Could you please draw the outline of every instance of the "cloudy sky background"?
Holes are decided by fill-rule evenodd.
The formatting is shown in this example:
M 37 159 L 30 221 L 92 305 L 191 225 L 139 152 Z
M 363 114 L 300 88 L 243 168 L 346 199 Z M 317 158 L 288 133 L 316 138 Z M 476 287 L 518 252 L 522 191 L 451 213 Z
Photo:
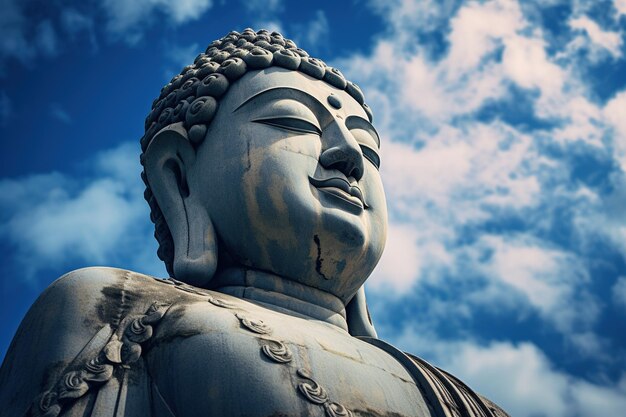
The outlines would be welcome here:
M 246 27 L 277 29 L 313 54 L 340 69 L 364 90 L 383 140 L 381 171 L 388 196 L 390 231 L 386 253 L 368 285 L 369 306 L 381 337 L 450 371 L 518 417 L 623 415 L 626 405 L 626 0 L 547 1 L 322 1 L 307 3 L 283 0 L 229 2 L 205 0 L 96 0 L 77 2 L 0 0 L 0 136 L 3 147 L 0 175 L 0 358 L 4 355 L 21 318 L 44 287 L 66 271 L 84 266 L 108 265 L 164 276 L 164 267 L 159 263 L 139 174 L 138 153 L 145 115 L 161 87 L 214 39 Z

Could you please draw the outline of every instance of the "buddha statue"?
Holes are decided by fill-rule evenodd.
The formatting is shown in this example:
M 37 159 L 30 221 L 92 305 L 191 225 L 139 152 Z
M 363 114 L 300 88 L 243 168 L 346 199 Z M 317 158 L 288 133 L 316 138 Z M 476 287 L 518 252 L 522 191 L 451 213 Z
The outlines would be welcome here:
M 381 256 L 386 238 L 386 204 L 380 176 L 379 136 L 372 124 L 372 114 L 359 87 L 345 79 L 341 72 L 310 56 L 277 32 L 244 30 L 215 41 L 162 90 L 146 120 L 146 133 L 141 140 L 143 175 L 161 259 L 171 277 L 162 279 L 124 270 L 100 267 L 73 271 L 51 284 L 32 306 L 16 334 L 0 371 L 0 415 L 15 417 L 70 417 L 318 416 L 433 416 L 440 417 L 507 416 L 500 408 L 442 370 L 377 338 L 367 310 L 363 285 Z

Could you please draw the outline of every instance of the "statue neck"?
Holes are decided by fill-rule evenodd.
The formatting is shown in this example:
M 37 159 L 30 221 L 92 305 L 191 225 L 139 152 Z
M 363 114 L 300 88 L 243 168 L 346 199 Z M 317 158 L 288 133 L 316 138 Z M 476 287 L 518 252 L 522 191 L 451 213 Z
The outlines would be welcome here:
M 266 272 L 240 267 L 230 267 L 216 273 L 212 280 L 210 289 L 255 302 L 255 303 L 276 311 L 303 318 L 323 321 L 337 326 L 347 331 L 347 326 L 345 306 L 339 298 L 329 293 L 273 274 Z

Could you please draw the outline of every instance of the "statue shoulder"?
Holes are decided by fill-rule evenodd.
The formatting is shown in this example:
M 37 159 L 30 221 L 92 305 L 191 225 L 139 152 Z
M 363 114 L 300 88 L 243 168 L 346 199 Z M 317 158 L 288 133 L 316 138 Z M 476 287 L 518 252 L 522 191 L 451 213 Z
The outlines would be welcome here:
M 147 285 L 156 289 L 159 287 L 158 282 L 162 282 L 162 279 L 128 270 L 110 267 L 88 267 L 71 271 L 54 281 L 42 294 L 43 297 L 48 293 L 53 293 L 56 295 L 62 295 L 66 293 L 72 298 L 80 299 L 80 297 L 88 297 L 80 302 L 89 301 L 112 295 L 114 288 L 123 289 L 132 291 Z
M 433 415 L 437 417 L 455 416 L 486 417 L 509 417 L 507 413 L 498 406 L 477 393 L 457 378 L 443 370 L 434 366 L 420 357 L 402 351 L 390 344 L 380 339 L 368 337 L 360 337 L 358 338 L 377 347 L 388 353 L 404 366 L 411 375 L 425 398 Z
M 6 355 L 0 371 L 0 402 L 10 415 L 21 416 L 29 409 L 34 400 L 44 393 L 54 391 L 54 395 L 60 395 L 59 388 L 69 398 L 87 386 L 92 386 L 92 380 L 112 375 L 109 371 L 125 360 L 134 359 L 127 354 L 137 355 L 144 337 L 153 331 L 150 326 L 158 321 L 175 297 L 176 291 L 168 290 L 171 285 L 160 283 L 158 279 L 129 271 L 112 268 L 97 267 L 76 270 L 65 275 L 55 281 L 39 296 L 22 321 Z M 76 370 L 88 379 L 79 383 L 70 378 Z M 64 386 L 61 382 L 65 380 L 78 383 L 78 391 L 72 391 L 73 385 Z M 132 341 L 126 336 L 132 324 L 136 333 Z M 84 369 L 104 370 L 104 374 L 95 375 Z M 126 357 L 122 358 L 122 348 L 126 342 Z
M 443 408 L 447 408 L 451 407 L 461 411 L 461 415 L 466 415 L 480 417 L 510 417 L 505 411 L 494 403 L 476 392 L 459 379 L 447 372 L 432 365 L 419 357 L 407 353 L 411 360 L 417 367 L 424 381 L 430 382 L 432 399 L 439 402 Z
M 72 350 L 81 340 L 106 325 L 116 328 L 126 316 L 144 313 L 155 300 L 163 303 L 172 302 L 175 294 L 162 280 L 149 276 L 131 271 L 116 268 L 100 267 L 90 267 L 69 272 L 52 283 L 39 297 L 31 307 L 15 337 L 32 337 L 45 329 L 44 335 L 40 337 L 41 341 L 55 341 L 53 349 Z

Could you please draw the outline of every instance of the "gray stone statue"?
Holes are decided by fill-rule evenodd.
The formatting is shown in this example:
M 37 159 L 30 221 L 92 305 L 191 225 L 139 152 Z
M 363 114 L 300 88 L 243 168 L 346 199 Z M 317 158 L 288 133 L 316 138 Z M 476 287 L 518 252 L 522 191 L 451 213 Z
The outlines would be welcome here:
M 126 270 L 90 267 L 69 273 L 52 284 L 33 305 L 16 334 L 0 371 L 0 416 L 86 417 L 303 416 L 435 416 L 439 417 L 506 416 L 502 410 L 447 373 L 378 339 L 367 312 L 363 285 L 381 257 L 386 235 L 386 204 L 379 172 L 379 137 L 371 123 L 372 114 L 360 89 L 322 61 L 311 57 L 277 32 L 243 30 L 214 42 L 162 90 L 146 120 L 146 132 L 141 141 L 143 174 L 160 256 L 172 278 L 159 279 Z

